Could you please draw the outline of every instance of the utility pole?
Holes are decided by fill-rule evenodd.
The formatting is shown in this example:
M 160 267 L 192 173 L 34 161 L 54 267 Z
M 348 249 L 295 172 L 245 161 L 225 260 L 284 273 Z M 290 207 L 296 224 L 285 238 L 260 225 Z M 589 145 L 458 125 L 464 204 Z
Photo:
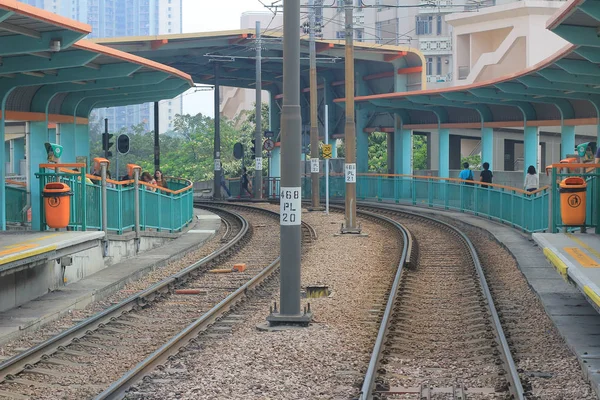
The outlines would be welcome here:
M 154 163 L 155 171 L 160 169 L 160 153 L 159 130 L 159 102 L 155 102 L 154 105 Z
M 262 146 L 262 101 L 261 97 L 262 87 L 261 57 L 262 53 L 261 34 L 260 21 L 256 21 L 256 88 L 256 125 L 255 138 L 255 165 L 254 188 L 254 198 L 258 200 L 262 198 Z
M 354 70 L 353 25 L 353 0 L 345 0 L 345 109 L 345 187 L 346 191 L 345 198 L 345 224 L 342 229 L 342 233 L 360 233 L 360 227 L 357 226 L 356 211 L 356 157 L 355 106 L 354 96 L 355 84 Z
M 219 74 L 219 63 L 214 61 L 214 73 L 215 77 L 214 94 L 214 166 L 213 199 L 221 199 L 221 186 L 220 184 L 222 171 L 221 171 L 220 148 L 220 97 Z
M 309 0 L 309 39 L 310 61 L 310 106 L 311 126 L 310 130 L 311 166 L 311 193 L 312 205 L 311 210 L 323 210 L 320 206 L 320 188 L 319 179 L 320 175 L 319 164 L 319 143 L 318 120 L 318 100 L 317 77 L 316 59 L 315 26 L 315 0 Z
M 312 316 L 309 309 L 302 313 L 300 309 L 301 269 L 301 156 L 301 141 L 302 121 L 300 109 L 300 0 L 286 0 L 284 4 L 283 67 L 283 95 L 281 141 L 281 174 L 280 209 L 280 311 L 276 305 L 267 319 L 271 327 L 278 325 L 308 325 Z

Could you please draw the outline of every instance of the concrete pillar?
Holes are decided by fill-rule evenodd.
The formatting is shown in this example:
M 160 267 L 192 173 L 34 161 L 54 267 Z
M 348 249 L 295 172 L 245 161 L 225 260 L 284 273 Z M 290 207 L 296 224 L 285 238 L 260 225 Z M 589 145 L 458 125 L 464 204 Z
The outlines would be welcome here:
M 438 157 L 439 151 L 439 133 L 436 131 L 429 133 L 428 140 L 428 161 L 429 169 L 439 172 L 439 161 Z
M 413 145 L 412 130 L 402 129 L 396 129 L 394 136 L 394 160 L 395 174 L 412 175 L 413 173 L 412 157 Z
M 449 133 L 449 129 L 438 129 L 438 151 L 439 169 L 438 176 L 444 178 L 449 178 L 449 158 L 450 144 L 449 139 L 450 135 Z
M 20 161 L 25 158 L 25 143 L 24 138 L 13 139 L 13 152 L 12 169 L 13 173 L 20 175 Z
M 448 155 L 449 159 L 449 168 L 456 170 L 462 169 L 461 156 L 461 137 L 454 135 L 449 137 L 449 151 Z
M 10 168 L 6 168 L 6 172 L 12 172 L 11 170 L 12 168 L 10 167 L 12 165 L 11 150 L 11 145 L 12 147 L 14 141 L 10 140 L 4 142 L 4 164 L 0 167 L 4 168 L 5 166 L 9 166 L 9 167 Z
M 539 131 L 538 127 L 531 127 L 527 126 L 524 130 L 524 175 L 531 164 L 539 171 L 538 159 L 539 139 Z
M 481 142 L 482 160 L 482 164 L 487 161 L 490 165 L 490 169 L 494 171 L 494 145 L 493 128 L 482 127 L 481 132 Z
M 29 175 L 31 178 L 31 202 L 32 230 L 40 230 L 41 225 L 40 214 L 41 200 L 40 183 L 38 178 L 34 175 L 39 172 L 39 165 L 47 162 L 47 155 L 44 143 L 48 141 L 48 130 L 46 121 L 30 122 L 30 139 L 28 144 L 30 160 L 29 167 Z
M 60 143 L 63 148 L 63 154 L 60 160 L 62 164 L 63 163 L 72 163 L 76 162 L 75 139 L 75 126 L 72 124 L 60 124 L 59 128 L 60 132 Z
M 57 139 L 56 130 L 55 128 L 47 128 L 47 141 L 51 143 L 59 144 L 61 143 L 57 143 Z
M 575 126 L 567 126 L 563 125 L 561 128 L 561 159 L 567 158 L 567 154 L 573 154 L 575 147 Z
M 281 177 L 281 167 L 280 157 L 281 151 L 280 147 L 277 147 L 272 151 L 271 156 L 271 176 L 274 177 Z

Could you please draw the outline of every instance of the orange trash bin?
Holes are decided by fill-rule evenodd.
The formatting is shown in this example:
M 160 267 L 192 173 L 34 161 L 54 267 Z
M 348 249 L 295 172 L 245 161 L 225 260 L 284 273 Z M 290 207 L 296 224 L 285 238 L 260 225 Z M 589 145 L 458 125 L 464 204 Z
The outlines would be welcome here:
M 70 204 L 72 193 L 69 186 L 60 182 L 52 182 L 45 185 L 42 195 L 44 199 L 44 207 L 46 223 L 50 228 L 58 229 L 67 227 L 70 219 Z
M 581 226 L 585 224 L 586 216 L 586 191 L 587 185 L 585 180 L 580 177 L 568 177 L 560 182 L 559 189 L 560 196 L 561 216 L 564 225 Z

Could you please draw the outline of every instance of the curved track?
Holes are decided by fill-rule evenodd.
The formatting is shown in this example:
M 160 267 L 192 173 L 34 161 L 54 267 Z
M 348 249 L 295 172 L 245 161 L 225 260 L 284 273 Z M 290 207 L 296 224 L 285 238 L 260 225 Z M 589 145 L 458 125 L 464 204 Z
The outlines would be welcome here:
M 380 328 L 360 395 L 361 399 L 386 398 L 414 398 L 415 394 L 424 399 L 457 399 L 524 398 L 522 386 L 475 249 L 467 237 L 459 230 L 441 221 L 412 213 L 381 207 L 359 207 L 363 211 L 368 210 L 376 214 L 385 214 L 409 229 L 408 236 L 417 243 L 413 251 L 413 267 L 397 273 L 382 319 Z
M 202 205 L 223 217 L 227 229 L 224 238 L 229 241 L 221 248 L 177 273 L 145 290 L 80 323 L 64 332 L 0 364 L 0 397 L 19 399 L 32 398 L 89 398 L 104 390 L 111 382 L 109 375 L 102 372 L 117 364 L 121 367 L 129 363 L 130 367 L 147 355 L 149 350 L 159 348 L 151 356 L 159 352 L 165 354 L 165 343 L 182 342 L 198 329 L 214 320 L 216 307 L 222 310 L 231 304 L 231 292 L 243 293 L 263 279 L 278 261 L 265 261 L 262 256 L 245 250 L 243 255 L 239 254 L 242 249 L 250 248 L 262 242 L 271 249 L 274 245 L 273 235 L 254 235 L 256 229 L 278 221 L 278 214 L 260 209 L 244 207 L 246 215 L 250 215 L 258 222 L 253 226 L 238 212 Z M 205 274 L 207 270 L 246 256 L 250 261 L 250 267 L 245 272 L 233 274 Z M 186 295 L 185 291 L 178 293 L 177 289 L 191 289 L 199 294 L 195 296 Z M 205 289 L 199 291 L 194 288 L 199 286 Z

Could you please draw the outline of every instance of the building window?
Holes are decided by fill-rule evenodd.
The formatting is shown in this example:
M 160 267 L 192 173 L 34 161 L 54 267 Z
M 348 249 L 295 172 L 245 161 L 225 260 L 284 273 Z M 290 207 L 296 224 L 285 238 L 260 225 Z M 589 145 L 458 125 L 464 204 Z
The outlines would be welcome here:
M 437 17 L 437 35 L 442 35 L 442 17 L 443 16 L 439 15 Z
M 360 28 L 362 29 L 355 29 L 355 31 L 354 36 L 355 34 L 354 40 L 361 42 L 364 40 L 364 29 Z
M 436 74 L 438 75 L 442 75 L 442 58 L 438 56 L 436 62 Z
M 336 38 L 339 39 L 345 39 L 345 31 L 336 31 Z
M 428 57 L 426 63 L 426 74 L 428 75 L 432 75 L 433 62 L 433 58 L 432 57 Z
M 417 16 L 416 19 L 416 31 L 417 35 L 428 35 L 432 34 L 432 25 L 433 17 L 431 16 Z

